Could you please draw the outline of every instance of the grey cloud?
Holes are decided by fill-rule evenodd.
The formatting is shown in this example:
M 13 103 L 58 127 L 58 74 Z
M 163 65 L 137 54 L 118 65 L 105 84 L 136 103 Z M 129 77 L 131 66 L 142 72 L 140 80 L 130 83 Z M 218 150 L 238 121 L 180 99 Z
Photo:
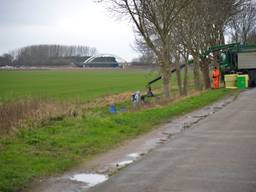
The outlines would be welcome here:
M 26 24 L 24 25 L 29 24 L 29 25 L 34 24 L 38 25 L 50 23 L 52 18 L 53 18 L 66 11 L 64 8 L 65 8 L 65 4 L 70 2 L 72 1 L 66 0 L 12 0 L 0 0 L 0 24 L 11 25 L 19 24 L 21 25 Z

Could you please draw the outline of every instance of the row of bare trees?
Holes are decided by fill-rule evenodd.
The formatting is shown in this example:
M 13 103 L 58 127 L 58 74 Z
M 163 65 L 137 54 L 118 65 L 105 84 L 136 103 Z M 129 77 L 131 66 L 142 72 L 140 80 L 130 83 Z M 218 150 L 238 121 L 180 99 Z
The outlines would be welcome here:
M 240 11 L 236 14 L 233 16 L 228 24 L 228 32 L 230 33 L 231 37 L 231 42 L 251 43 L 256 43 L 256 6 L 251 3 L 249 3 L 240 8 Z
M 9 59 L 13 65 L 20 66 L 47 66 L 56 65 L 54 66 L 63 65 L 67 65 L 76 57 L 85 57 L 95 55 L 97 52 L 96 48 L 85 46 L 74 46 L 54 45 L 34 45 L 25 47 L 12 51 L 8 54 L 3 55 L 4 58 L 9 58 Z M 10 65 L 10 62 L 8 62 L 8 65 Z
M 211 87 L 210 82 L 209 66 L 210 60 L 204 53 L 211 46 L 225 44 L 225 32 L 230 31 L 235 32 L 232 39 L 239 42 L 242 37 L 245 43 L 253 31 L 252 29 L 256 25 L 251 23 L 244 26 L 238 22 L 245 23 L 243 19 L 247 18 L 247 20 L 255 20 L 255 7 L 251 0 L 156 0 L 102 0 L 101 2 L 111 2 L 111 10 L 130 19 L 134 25 L 136 37 L 137 45 L 144 53 L 149 53 L 150 57 L 154 55 L 159 65 L 163 83 L 163 93 L 165 97 L 170 97 L 170 88 L 171 68 L 176 67 L 177 82 L 179 89 L 181 95 L 187 95 L 188 73 L 189 58 L 193 58 L 193 64 L 194 84 L 196 89 L 200 90 L 204 88 L 207 89 Z M 185 63 L 184 75 L 181 75 L 179 64 L 182 59 Z M 247 17 L 240 18 L 243 14 Z M 241 32 L 236 28 L 243 29 Z M 214 54 L 215 62 L 217 55 Z

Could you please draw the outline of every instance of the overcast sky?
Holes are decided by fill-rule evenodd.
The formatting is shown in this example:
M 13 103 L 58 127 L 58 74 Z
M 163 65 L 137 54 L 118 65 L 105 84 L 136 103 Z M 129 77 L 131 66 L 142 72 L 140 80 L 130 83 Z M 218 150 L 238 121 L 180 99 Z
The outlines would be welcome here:
M 131 24 L 127 21 L 123 20 L 118 20 L 109 13 L 105 7 L 101 4 L 96 3 L 92 0 L 0 0 L 0 55 L 14 49 L 33 44 L 52 44 L 75 45 L 85 45 L 97 48 L 98 52 L 103 53 L 108 53 L 117 55 L 127 60 L 130 60 L 138 55 L 133 49 L 132 46 L 134 43 L 134 36 Z

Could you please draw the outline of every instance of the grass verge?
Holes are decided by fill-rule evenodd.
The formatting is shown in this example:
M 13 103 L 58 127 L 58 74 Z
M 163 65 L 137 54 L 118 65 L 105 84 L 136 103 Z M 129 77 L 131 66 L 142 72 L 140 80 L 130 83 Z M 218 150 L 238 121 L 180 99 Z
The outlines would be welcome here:
M 151 130 L 156 126 L 168 119 L 191 111 L 209 104 L 233 92 L 225 89 L 215 90 L 211 90 L 196 96 L 189 97 L 165 106 L 133 112 L 122 113 L 114 115 L 94 112 L 86 115 L 74 118 L 67 118 L 63 120 L 56 119 L 49 122 L 39 128 L 29 129 L 23 129 L 20 133 L 15 136 L 10 137 L 0 138 L 0 191 L 19 191 L 35 177 L 46 176 L 55 173 L 60 173 L 75 165 L 83 160 L 110 149 L 116 146 L 126 140 L 137 136 Z

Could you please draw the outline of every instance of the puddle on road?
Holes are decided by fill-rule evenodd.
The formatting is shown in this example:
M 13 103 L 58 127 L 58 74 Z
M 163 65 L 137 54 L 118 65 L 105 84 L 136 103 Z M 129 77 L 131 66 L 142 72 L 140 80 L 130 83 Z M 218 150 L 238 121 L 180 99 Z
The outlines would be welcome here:
M 134 160 L 127 160 L 123 161 L 116 163 L 116 166 L 119 167 L 123 167 L 128 165 L 134 162 L 132 161 Z
M 140 153 L 132 153 L 127 155 L 128 157 L 136 159 L 136 158 L 140 157 Z
M 77 174 L 72 176 L 71 178 L 70 176 L 70 180 L 75 181 L 86 183 L 88 187 L 92 187 L 98 184 L 105 182 L 107 179 L 108 181 L 108 176 L 99 174 L 84 174 L 80 173 L 82 174 Z

